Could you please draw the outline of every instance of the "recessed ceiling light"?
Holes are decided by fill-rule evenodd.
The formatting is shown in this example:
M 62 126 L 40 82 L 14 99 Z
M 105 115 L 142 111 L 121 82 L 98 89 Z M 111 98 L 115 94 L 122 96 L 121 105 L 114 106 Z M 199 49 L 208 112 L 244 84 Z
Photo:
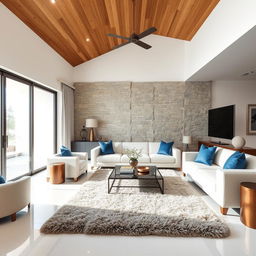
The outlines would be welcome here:
M 86 38 L 86 42 L 89 42 L 90 40 L 90 38 Z
M 56 2 L 56 0 L 51 0 L 51 3 L 55 4 Z

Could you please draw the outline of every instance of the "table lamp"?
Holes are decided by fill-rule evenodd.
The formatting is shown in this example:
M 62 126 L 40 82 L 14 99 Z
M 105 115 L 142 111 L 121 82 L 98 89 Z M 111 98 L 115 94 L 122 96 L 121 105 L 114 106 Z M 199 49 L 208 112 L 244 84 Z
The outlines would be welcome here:
M 186 151 L 188 151 L 189 147 L 188 145 L 192 143 L 192 137 L 190 136 L 183 136 L 183 144 L 187 145 L 186 146 Z
M 95 128 L 99 127 L 98 126 L 98 121 L 95 119 L 86 119 L 85 125 L 87 126 L 85 127 L 90 129 L 89 132 L 89 141 L 91 141 L 91 142 L 96 140 L 95 135 L 94 127 Z

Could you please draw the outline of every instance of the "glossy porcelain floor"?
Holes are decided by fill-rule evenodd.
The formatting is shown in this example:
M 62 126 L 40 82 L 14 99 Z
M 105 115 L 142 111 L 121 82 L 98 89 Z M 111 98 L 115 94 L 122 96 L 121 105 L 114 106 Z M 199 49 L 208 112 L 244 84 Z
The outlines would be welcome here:
M 42 172 L 32 177 L 32 207 L 28 214 L 26 208 L 18 214 L 16 222 L 10 222 L 9 218 L 0 219 L 0 255 L 14 255 L 39 256 L 54 255 L 64 256 L 68 255 L 75 256 L 85 255 L 106 256 L 144 256 L 169 255 L 178 256 L 189 255 L 206 256 L 211 255 L 222 256 L 231 256 L 256 255 L 256 230 L 248 228 L 241 224 L 238 214 L 235 211 L 231 210 L 225 220 L 231 228 L 231 236 L 225 239 L 185 238 L 153 237 L 155 236 L 141 237 L 105 236 L 79 235 L 44 235 L 40 234 L 39 230 L 41 226 L 55 211 L 75 194 L 79 188 L 88 178 L 92 172 L 84 176 L 76 183 L 68 180 L 65 184 L 57 185 L 46 183 L 45 172 Z M 205 194 L 204 198 L 210 206 L 218 213 L 218 206 Z

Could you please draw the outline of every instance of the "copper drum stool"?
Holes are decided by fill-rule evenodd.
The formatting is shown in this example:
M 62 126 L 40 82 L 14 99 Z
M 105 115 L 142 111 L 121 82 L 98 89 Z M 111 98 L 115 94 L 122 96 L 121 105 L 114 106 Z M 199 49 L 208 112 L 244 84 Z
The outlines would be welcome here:
M 65 182 L 65 163 L 61 162 L 57 163 L 51 164 L 50 163 L 49 168 L 50 182 L 53 184 L 60 184 Z
M 242 223 L 247 226 L 251 228 L 256 229 L 256 183 L 248 182 L 243 182 L 241 183 L 240 184 L 240 218 Z

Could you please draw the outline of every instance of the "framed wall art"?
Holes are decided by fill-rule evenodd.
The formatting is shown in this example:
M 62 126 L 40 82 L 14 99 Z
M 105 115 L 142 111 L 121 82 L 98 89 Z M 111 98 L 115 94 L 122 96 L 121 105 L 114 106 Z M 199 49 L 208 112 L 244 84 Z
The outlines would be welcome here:
M 247 122 L 247 135 L 256 135 L 256 104 L 250 104 L 248 105 Z

